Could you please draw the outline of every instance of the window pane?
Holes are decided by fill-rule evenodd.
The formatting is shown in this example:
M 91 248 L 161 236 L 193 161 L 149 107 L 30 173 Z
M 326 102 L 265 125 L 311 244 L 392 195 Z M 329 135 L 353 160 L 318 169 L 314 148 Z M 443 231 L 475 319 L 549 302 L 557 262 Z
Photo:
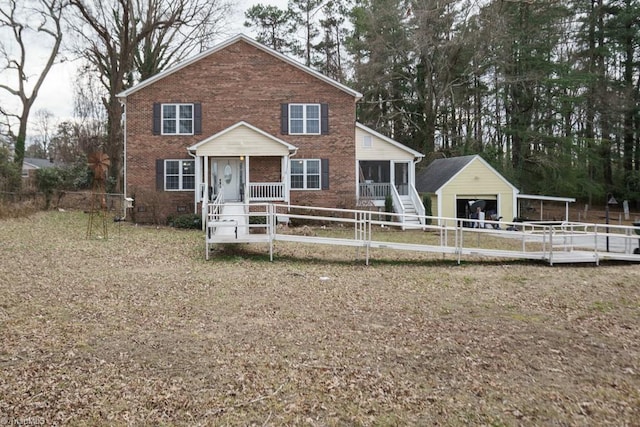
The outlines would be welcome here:
M 168 175 L 178 175 L 179 173 L 179 162 L 177 161 L 166 161 L 165 168 L 165 173 Z
M 304 112 L 303 105 L 290 105 L 290 110 L 289 117 L 293 119 L 301 119 L 305 116 L 303 116 Z
M 192 130 L 192 121 L 190 120 L 180 120 L 180 129 L 179 133 L 184 134 L 189 134 L 193 133 Z
M 302 174 L 304 171 L 304 162 L 300 160 L 293 160 L 291 163 L 291 173 L 294 174 Z
M 166 179 L 166 189 L 171 190 L 175 190 L 179 189 L 179 177 L 177 176 L 167 176 Z
M 291 187 L 295 189 L 300 189 L 304 188 L 304 181 L 303 176 L 299 175 L 292 175 L 291 178 Z
M 320 129 L 319 127 L 320 125 L 319 120 L 310 120 L 308 121 L 307 122 L 307 129 L 306 133 L 311 134 L 316 134 L 320 133 Z
M 301 120 L 291 120 L 290 125 L 290 133 L 297 134 L 303 133 L 304 131 L 303 123 L 305 123 Z
M 183 176 L 183 187 L 182 189 L 186 190 L 195 188 L 195 177 L 193 176 Z
M 307 174 L 319 174 L 320 166 L 320 162 L 317 160 L 308 160 L 307 163 Z
M 180 105 L 179 108 L 180 112 L 180 116 L 178 116 L 182 119 L 191 119 L 193 116 L 192 111 L 194 106 L 190 105 Z
M 320 110 L 319 105 L 307 105 L 307 118 L 310 119 L 319 119 L 320 117 Z
M 163 105 L 163 118 L 166 119 L 176 118 L 176 106 L 174 105 Z
M 166 134 L 172 134 L 176 133 L 176 124 L 175 120 L 164 120 L 163 123 L 163 133 Z
M 193 161 L 183 161 L 182 164 L 183 170 L 183 174 L 188 174 L 193 175 L 195 172 L 195 162 Z
M 320 188 L 320 179 L 319 175 L 311 175 L 307 176 L 307 188 L 312 189 L 316 189 Z

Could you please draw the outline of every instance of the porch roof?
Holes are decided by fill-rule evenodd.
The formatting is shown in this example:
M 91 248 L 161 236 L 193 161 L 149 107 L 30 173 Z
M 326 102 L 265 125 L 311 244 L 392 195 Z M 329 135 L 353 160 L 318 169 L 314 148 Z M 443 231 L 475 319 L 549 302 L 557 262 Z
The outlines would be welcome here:
M 195 145 L 188 147 L 188 151 L 198 156 L 234 156 L 282 156 L 292 154 L 297 151 L 297 147 L 290 144 L 244 121 L 240 121 L 232 126 L 204 139 Z

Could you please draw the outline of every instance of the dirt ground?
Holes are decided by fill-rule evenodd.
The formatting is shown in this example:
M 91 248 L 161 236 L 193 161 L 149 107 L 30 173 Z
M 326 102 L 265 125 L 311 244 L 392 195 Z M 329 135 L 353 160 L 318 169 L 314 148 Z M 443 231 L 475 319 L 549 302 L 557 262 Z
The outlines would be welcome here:
M 229 247 L 205 262 L 203 232 L 110 223 L 108 238 L 86 237 L 88 215 L 74 212 L 48 212 L 25 218 L 0 221 L 0 424 L 85 425 L 251 425 L 263 426 L 424 425 L 526 425 L 640 425 L 640 265 L 614 264 L 551 267 L 546 264 L 483 260 L 455 263 L 438 255 L 377 252 L 370 267 L 356 257 L 355 249 L 277 243 L 274 262 L 269 262 L 264 246 Z

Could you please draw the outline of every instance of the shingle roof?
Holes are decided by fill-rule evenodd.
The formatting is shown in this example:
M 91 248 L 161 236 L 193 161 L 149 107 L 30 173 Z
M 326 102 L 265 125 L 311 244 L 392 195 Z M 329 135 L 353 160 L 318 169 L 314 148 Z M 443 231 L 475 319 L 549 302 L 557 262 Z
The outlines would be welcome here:
M 416 174 L 416 188 L 419 193 L 433 193 L 438 190 L 452 178 L 478 156 L 476 155 L 437 159 L 433 161 L 424 169 Z
M 46 159 L 34 158 L 24 158 L 24 159 L 23 163 L 28 164 L 38 169 L 46 168 L 50 168 L 55 166 L 52 162 Z

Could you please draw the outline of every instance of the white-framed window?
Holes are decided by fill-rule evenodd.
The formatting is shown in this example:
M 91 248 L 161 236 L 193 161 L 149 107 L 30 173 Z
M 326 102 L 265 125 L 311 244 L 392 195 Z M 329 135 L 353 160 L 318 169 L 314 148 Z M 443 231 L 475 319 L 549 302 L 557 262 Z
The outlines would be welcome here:
M 370 135 L 364 135 L 362 140 L 363 144 L 363 148 L 372 148 L 373 145 L 372 138 Z
M 320 104 L 289 104 L 289 134 L 304 134 L 319 135 L 321 132 L 321 109 Z
M 194 108 L 193 104 L 162 104 L 162 135 L 192 135 L 194 132 Z
M 195 190 L 195 160 L 165 160 L 164 168 L 165 184 L 164 186 L 166 191 L 174 191 Z
M 308 189 L 319 190 L 321 187 L 321 161 L 318 159 L 291 159 L 291 189 Z

